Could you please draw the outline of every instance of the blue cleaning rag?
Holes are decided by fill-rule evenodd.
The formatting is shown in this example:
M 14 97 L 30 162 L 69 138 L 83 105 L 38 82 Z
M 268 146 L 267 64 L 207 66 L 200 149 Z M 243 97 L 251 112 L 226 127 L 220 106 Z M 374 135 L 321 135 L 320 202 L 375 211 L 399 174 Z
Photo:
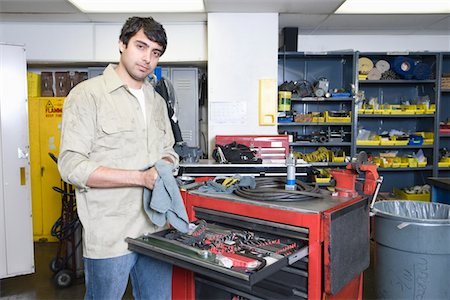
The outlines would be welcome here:
M 159 175 L 155 183 L 154 190 L 144 189 L 143 201 L 144 209 L 152 222 L 156 225 L 160 227 L 164 226 L 168 222 L 176 229 L 181 232 L 184 233 L 188 232 L 189 223 L 185 207 L 175 178 L 172 173 L 172 166 L 163 160 L 156 161 L 155 167 Z

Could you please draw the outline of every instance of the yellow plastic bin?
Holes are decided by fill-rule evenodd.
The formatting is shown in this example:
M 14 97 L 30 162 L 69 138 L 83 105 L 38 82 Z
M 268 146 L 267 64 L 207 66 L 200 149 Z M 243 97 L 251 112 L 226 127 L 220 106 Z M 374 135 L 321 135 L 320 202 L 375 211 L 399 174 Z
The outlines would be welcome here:
M 418 135 L 423 137 L 423 145 L 432 145 L 434 142 L 434 133 L 432 132 L 415 132 L 414 135 Z
M 412 194 L 406 193 L 403 189 L 395 188 L 394 187 L 393 191 L 396 196 L 400 199 L 405 200 L 419 201 L 430 202 L 431 198 L 430 194 Z
M 368 145 L 366 146 L 375 145 L 380 145 L 380 136 L 375 136 L 373 140 L 357 140 L 356 143 L 358 145 Z

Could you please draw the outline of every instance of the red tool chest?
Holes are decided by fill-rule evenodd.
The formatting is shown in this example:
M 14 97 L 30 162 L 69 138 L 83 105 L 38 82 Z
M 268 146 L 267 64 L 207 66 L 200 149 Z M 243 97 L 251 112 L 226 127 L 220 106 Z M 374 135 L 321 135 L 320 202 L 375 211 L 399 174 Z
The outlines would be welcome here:
M 369 210 L 367 200 L 359 196 L 351 199 L 335 198 L 310 200 L 298 202 L 281 203 L 274 201 L 257 201 L 244 199 L 234 195 L 209 195 L 195 191 L 182 191 L 190 220 L 199 219 L 235 227 L 278 235 L 282 238 L 288 238 L 304 242 L 306 247 L 301 248 L 293 257 L 289 256 L 257 272 L 249 274 L 236 273 L 228 269 L 210 265 L 205 261 L 192 257 L 187 259 L 178 253 L 165 249 L 157 249 L 153 246 L 146 246 L 136 239 L 128 239 L 131 250 L 169 261 L 175 265 L 173 277 L 173 299 L 193 299 L 237 297 L 260 299 L 362 299 L 362 272 L 369 266 Z
M 217 135 L 215 139 L 216 145 L 225 145 L 234 142 L 245 145 L 256 152 L 256 157 L 263 159 L 285 159 L 289 152 L 289 141 L 287 135 Z

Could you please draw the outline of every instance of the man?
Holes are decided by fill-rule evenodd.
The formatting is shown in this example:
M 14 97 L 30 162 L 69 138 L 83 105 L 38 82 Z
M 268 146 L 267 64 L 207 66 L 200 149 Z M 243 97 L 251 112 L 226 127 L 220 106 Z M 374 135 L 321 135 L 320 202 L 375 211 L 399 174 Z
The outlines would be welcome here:
M 171 265 L 127 250 L 126 237 L 137 237 L 145 233 L 162 230 L 150 221 L 143 208 L 143 187 L 153 189 L 158 173 L 154 167 L 147 169 L 161 159 L 174 166 L 178 164 L 178 155 L 173 151 L 174 140 L 165 102 L 154 90 L 147 78 L 154 70 L 167 45 L 167 38 L 164 28 L 152 18 L 131 17 L 127 20 L 122 29 L 119 39 L 120 60 L 118 65 L 109 65 L 102 75 L 80 83 L 69 94 L 64 105 L 58 168 L 63 179 L 76 187 L 77 210 L 83 226 L 83 249 L 86 289 L 86 299 L 119 299 L 123 297 L 130 276 L 133 287 L 133 294 L 136 299 L 171 299 Z

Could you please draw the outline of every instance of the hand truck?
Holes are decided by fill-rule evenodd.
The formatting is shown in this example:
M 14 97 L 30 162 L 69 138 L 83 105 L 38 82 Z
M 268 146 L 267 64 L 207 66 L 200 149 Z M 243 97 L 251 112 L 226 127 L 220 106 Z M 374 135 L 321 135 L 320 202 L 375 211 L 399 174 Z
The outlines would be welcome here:
M 81 277 L 83 273 L 81 247 L 81 224 L 78 217 L 76 206 L 75 191 L 73 186 L 61 180 L 61 187 L 52 187 L 54 191 L 60 193 L 62 202 L 61 215 L 52 227 L 51 234 L 58 239 L 57 255 L 51 261 L 49 267 L 55 274 L 53 280 L 54 284 L 58 287 L 63 288 L 69 287 L 73 283 L 74 279 Z M 57 159 L 54 154 L 49 153 L 50 158 L 57 163 Z

